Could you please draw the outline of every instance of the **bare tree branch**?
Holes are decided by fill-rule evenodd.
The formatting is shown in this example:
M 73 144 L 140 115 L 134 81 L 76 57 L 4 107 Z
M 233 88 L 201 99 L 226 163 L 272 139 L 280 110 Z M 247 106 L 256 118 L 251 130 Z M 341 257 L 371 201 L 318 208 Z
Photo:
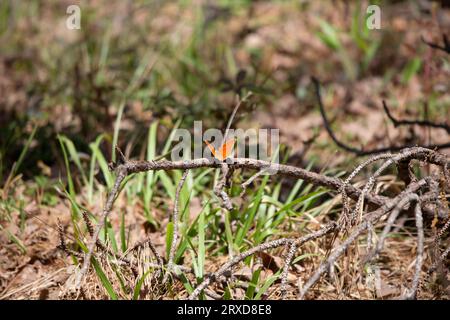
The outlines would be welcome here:
M 420 199 L 418 199 L 415 209 L 415 215 L 417 231 L 417 252 L 415 268 L 415 272 L 411 288 L 404 298 L 409 299 L 415 299 L 416 297 L 420 282 L 420 276 L 421 270 L 423 263 L 424 241 L 423 219 L 422 214 L 421 208 Z
M 227 178 L 229 174 L 230 170 L 229 165 L 224 162 L 220 164 L 221 172 L 221 177 L 220 179 L 214 187 L 214 192 L 216 196 L 220 198 L 222 202 L 222 206 L 227 210 L 229 211 L 233 209 L 233 206 L 230 199 L 228 195 L 224 189 L 227 183 Z
M 306 283 L 303 287 L 300 293 L 300 298 L 302 299 L 310 288 L 319 280 L 323 273 L 327 272 L 340 256 L 345 253 L 347 249 L 361 234 L 367 230 L 369 222 L 373 225 L 382 217 L 388 213 L 393 209 L 400 210 L 413 199 L 416 199 L 417 195 L 413 193 L 420 189 L 420 188 L 426 184 L 425 178 L 418 182 L 410 185 L 407 189 L 391 200 L 389 201 L 383 206 L 375 211 L 366 215 L 361 223 L 355 227 L 354 231 L 350 233 L 346 240 L 332 252 L 328 258 L 322 263 L 310 279 Z
M 424 120 L 406 120 L 402 119 L 400 120 L 395 118 L 391 113 L 384 99 L 382 102 L 384 111 L 395 127 L 406 125 L 416 125 L 426 127 L 430 127 L 434 128 L 443 129 L 447 131 L 450 135 L 450 127 L 448 124 L 444 123 L 435 123 L 430 121 Z
M 414 145 L 409 144 L 405 144 L 401 146 L 391 146 L 368 150 L 364 150 L 352 147 L 340 141 L 336 136 L 331 128 L 329 121 L 326 114 L 324 106 L 322 100 L 320 90 L 320 82 L 314 77 L 311 78 L 315 88 L 315 91 L 319 106 L 320 111 L 324 124 L 325 129 L 329 135 L 336 144 L 338 146 L 344 150 L 352 153 L 358 156 L 363 156 L 381 153 L 399 151 L 406 148 L 414 147 Z M 442 144 L 433 144 L 421 147 L 431 149 L 439 149 L 450 148 L 450 142 Z
M 445 34 L 442 35 L 443 39 L 443 46 L 439 45 L 435 43 L 429 42 L 422 36 L 421 37 L 422 40 L 425 44 L 434 49 L 440 50 L 449 54 L 450 54 L 450 42 Z
M 297 249 L 297 245 L 296 242 L 292 242 L 288 247 L 288 250 L 284 263 L 283 271 L 281 275 L 281 289 L 282 299 L 286 299 L 286 288 L 288 280 L 289 269 L 295 253 Z
M 78 290 L 81 286 L 83 279 L 89 268 L 90 262 L 92 256 L 101 230 L 104 225 L 106 219 L 110 213 L 112 209 L 113 204 L 116 197 L 119 192 L 121 183 L 128 174 L 126 169 L 123 165 L 119 165 L 116 170 L 117 177 L 114 185 L 108 196 L 108 198 L 102 214 L 97 224 L 95 232 L 93 236 L 88 244 L 88 251 L 85 255 L 85 260 L 84 258 L 83 264 L 76 278 L 73 289 Z
M 167 270 L 167 272 L 164 277 L 163 283 L 167 282 L 167 275 L 171 274 L 174 262 L 174 258 L 178 239 L 178 225 L 179 201 L 180 193 L 189 172 L 189 170 L 185 170 L 178 184 L 176 191 L 172 218 L 173 228 L 173 236 L 170 249 Z

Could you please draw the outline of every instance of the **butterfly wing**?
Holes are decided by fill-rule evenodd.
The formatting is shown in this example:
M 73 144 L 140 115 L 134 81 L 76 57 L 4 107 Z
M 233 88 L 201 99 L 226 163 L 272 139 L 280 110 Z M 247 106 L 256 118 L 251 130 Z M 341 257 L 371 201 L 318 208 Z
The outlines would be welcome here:
M 222 161 L 228 158 L 231 154 L 232 153 L 235 142 L 235 139 L 233 138 L 228 140 L 221 146 L 220 151 L 220 153 L 222 157 L 221 161 Z
M 213 156 L 217 158 L 218 155 L 213 145 L 212 145 L 206 140 L 204 140 L 204 141 L 210 150 Z
M 231 154 L 235 143 L 235 139 L 233 138 L 227 141 L 223 144 L 222 144 L 218 150 L 215 149 L 213 145 L 211 145 L 208 141 L 204 140 L 206 144 L 210 150 L 213 156 L 220 161 L 223 161 L 228 158 Z

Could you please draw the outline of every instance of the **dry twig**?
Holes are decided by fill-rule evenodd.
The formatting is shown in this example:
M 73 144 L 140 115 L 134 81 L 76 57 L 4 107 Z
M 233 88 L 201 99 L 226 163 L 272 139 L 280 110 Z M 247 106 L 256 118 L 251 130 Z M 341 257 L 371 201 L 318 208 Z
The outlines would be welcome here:
M 170 249 L 168 264 L 167 268 L 167 272 L 164 277 L 163 284 L 168 280 L 167 276 L 171 274 L 174 262 L 174 258 L 177 244 L 178 240 L 178 221 L 179 205 L 179 201 L 180 193 L 189 172 L 189 170 L 185 170 L 178 184 L 176 191 L 172 218 L 173 228 L 173 236 Z
M 410 144 L 406 144 L 399 146 L 392 146 L 379 148 L 368 150 L 364 150 L 349 146 L 338 139 L 331 128 L 331 126 L 327 116 L 325 110 L 322 100 L 320 90 L 320 82 L 314 77 L 312 77 L 312 81 L 314 85 L 316 96 L 318 103 L 320 111 L 324 124 L 326 130 L 328 134 L 336 144 L 338 146 L 344 150 L 352 153 L 358 156 L 363 156 L 370 155 L 387 152 L 392 152 L 399 151 L 406 148 L 413 147 L 415 146 Z M 431 144 L 422 147 L 429 149 L 439 149 L 450 148 L 450 142 L 446 143 L 440 144 Z

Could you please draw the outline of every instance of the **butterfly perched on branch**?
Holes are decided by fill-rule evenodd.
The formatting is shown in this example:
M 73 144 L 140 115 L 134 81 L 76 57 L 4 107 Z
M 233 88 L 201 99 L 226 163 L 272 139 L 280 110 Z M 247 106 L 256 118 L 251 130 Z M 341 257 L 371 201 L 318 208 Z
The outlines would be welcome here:
M 235 143 L 235 138 L 231 138 L 224 143 L 218 148 L 217 149 L 210 143 L 206 140 L 204 140 L 204 141 L 210 150 L 212 154 L 216 159 L 220 161 L 224 161 L 228 158 L 229 158 L 233 151 Z

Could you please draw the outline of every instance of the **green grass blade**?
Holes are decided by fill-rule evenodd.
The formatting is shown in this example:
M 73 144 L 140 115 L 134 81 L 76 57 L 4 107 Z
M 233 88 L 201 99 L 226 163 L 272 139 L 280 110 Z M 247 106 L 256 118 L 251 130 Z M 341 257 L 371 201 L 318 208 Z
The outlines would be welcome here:
M 250 300 L 254 298 L 254 295 L 258 284 L 259 278 L 261 272 L 261 268 L 259 268 L 252 274 L 252 278 L 249 284 L 245 294 L 245 300 Z
M 149 269 L 141 276 L 137 282 L 135 287 L 133 291 L 133 300 L 138 300 L 141 290 L 141 288 L 146 278 L 153 270 L 154 269 Z
M 126 103 L 125 97 L 120 103 L 115 123 L 114 128 L 113 138 L 112 145 L 112 161 L 115 162 L 116 160 L 116 148 L 120 129 L 120 125 L 123 113 Z
M 95 172 L 95 165 L 97 157 L 96 158 L 97 153 L 93 151 L 95 150 L 99 150 L 100 143 L 101 143 L 104 137 L 103 133 L 96 138 L 96 139 L 94 143 L 90 143 L 89 146 L 92 152 L 91 156 L 89 174 L 88 188 L 87 192 L 88 202 L 91 203 L 93 202 L 94 182 Z
M 118 297 L 114 290 L 114 289 L 111 283 L 105 274 L 100 265 L 95 258 L 92 258 L 92 264 L 95 271 L 100 281 L 112 300 L 118 300 Z
M 112 174 L 109 170 L 108 163 L 105 158 L 102 152 L 101 152 L 99 144 L 92 144 L 94 145 L 90 145 L 92 152 L 96 159 L 102 172 L 104 178 L 106 182 L 108 189 L 111 189 L 113 185 L 114 181 L 113 175 Z
M 69 162 L 67 152 L 62 136 L 59 136 L 58 134 L 58 139 L 60 143 L 61 148 L 63 153 L 64 163 L 66 168 L 67 176 L 67 180 L 69 188 L 69 193 L 74 199 L 75 195 L 75 190 L 72 178 Z
M 64 136 L 61 136 L 61 138 L 66 147 L 68 154 L 73 162 L 74 162 L 78 169 L 81 174 L 83 181 L 85 185 L 88 185 L 88 180 L 86 176 L 85 171 L 81 163 L 81 161 L 78 152 L 77 152 L 74 144 L 71 140 Z
M 251 226 L 254 222 L 254 218 L 257 212 L 263 196 L 264 192 L 265 184 L 266 186 L 269 176 L 269 175 L 264 176 L 264 177 L 256 195 L 252 202 L 249 213 L 248 214 L 245 219 L 243 227 L 239 229 L 238 233 L 236 237 L 235 242 L 238 247 L 241 246 L 242 243 L 245 237 L 247 236 Z
M 281 273 L 281 270 L 280 270 L 272 276 L 267 279 L 264 284 L 258 291 L 254 298 L 254 300 L 260 300 L 263 294 L 267 291 L 269 287 L 271 287 L 274 282 L 278 279 Z
M 160 179 L 162 184 L 163 184 L 164 190 L 165 191 L 167 195 L 169 195 L 173 202 L 175 198 L 176 188 L 174 184 L 168 175 L 165 171 L 159 171 L 157 174 L 158 178 Z
M 167 259 L 169 259 L 170 253 L 171 244 L 173 239 L 174 233 L 174 226 L 172 221 L 167 224 L 166 239 L 166 255 Z
M 127 248 L 127 243 L 125 227 L 125 211 L 123 211 L 121 217 L 120 233 L 121 243 L 121 248 L 123 253 L 126 252 Z
M 205 212 L 203 209 L 202 211 L 199 218 L 198 225 L 198 253 L 197 251 L 198 257 L 198 277 L 199 279 L 203 279 L 204 272 L 205 258 L 205 226 L 206 228 L 205 221 Z
M 16 176 L 15 175 L 18 171 L 23 161 L 25 156 L 28 151 L 32 141 L 36 133 L 38 127 L 39 126 L 35 125 L 31 133 L 26 142 L 24 147 L 21 152 L 17 161 L 14 163 L 12 171 L 12 176 Z

